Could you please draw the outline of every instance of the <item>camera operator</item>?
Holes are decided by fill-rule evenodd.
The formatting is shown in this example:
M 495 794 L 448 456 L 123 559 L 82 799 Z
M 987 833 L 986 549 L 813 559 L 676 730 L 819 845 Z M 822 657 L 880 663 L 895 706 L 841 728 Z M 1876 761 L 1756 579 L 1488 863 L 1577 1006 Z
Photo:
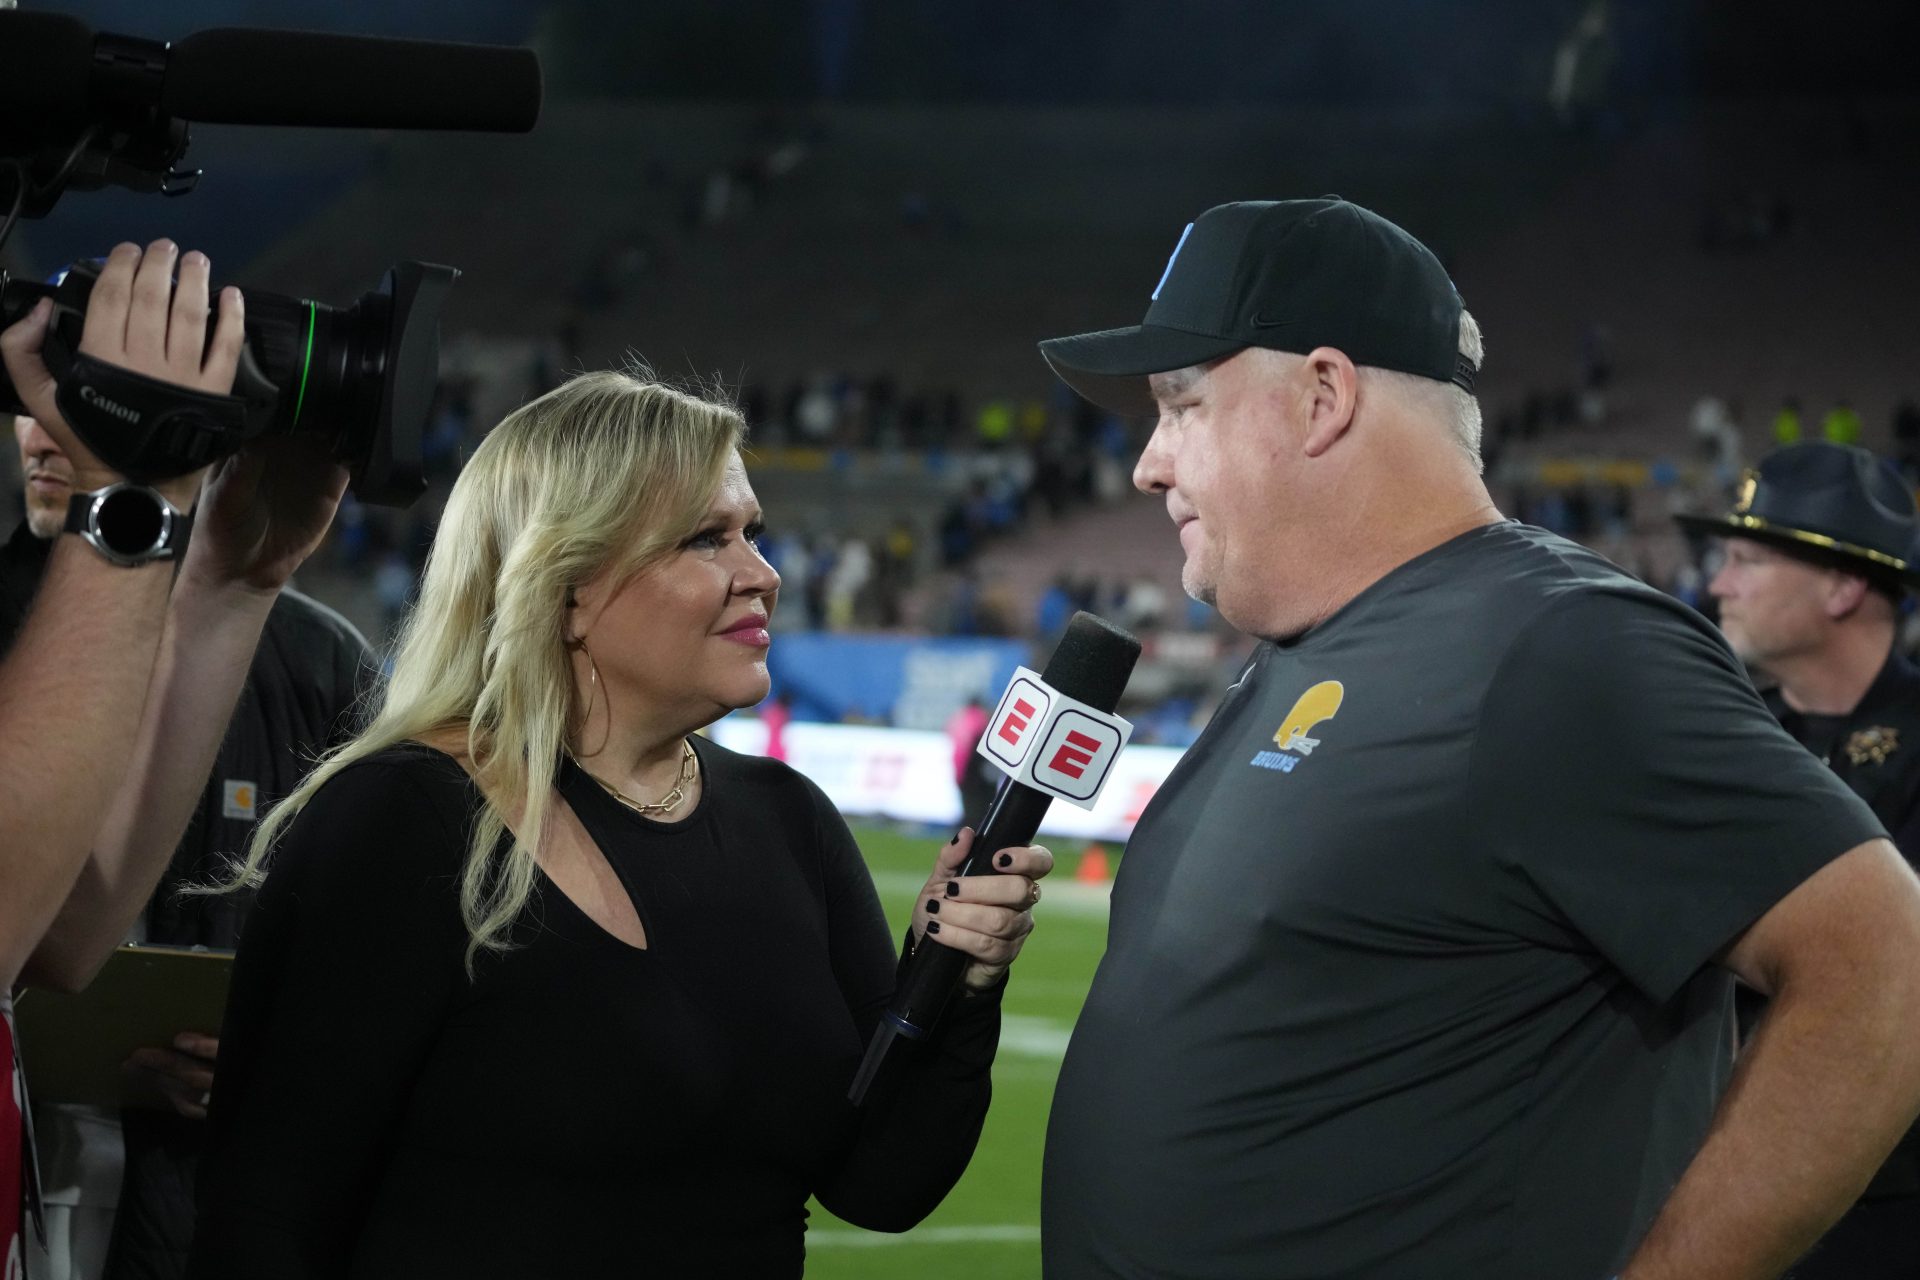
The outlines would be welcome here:
M 156 1280 L 183 1274 L 193 1226 L 193 1184 L 204 1136 L 205 1102 L 218 1043 L 215 1024 L 194 1022 L 140 1050 L 128 1065 L 147 1105 L 125 1110 L 34 1100 L 31 1123 L 42 1183 L 47 1239 L 45 1251 L 29 1246 L 29 1274 L 48 1280 L 133 1276 Z M 180 887 L 220 877 L 225 857 L 247 846 L 256 817 L 295 787 L 315 759 L 351 730 L 351 711 L 376 673 L 365 641 L 346 619 L 291 587 L 281 592 L 268 617 L 235 712 L 186 828 L 132 934 L 150 945 L 235 948 L 253 894 L 182 896 Z M 24 414 L 13 422 L 25 480 L 26 515 L 0 551 L 0 655 L 16 634 L 64 524 L 72 490 L 70 462 L 51 434 Z M 71 990 L 92 972 L 90 959 L 78 971 L 63 969 L 64 954 L 35 955 L 22 975 L 23 985 Z
M 58 986 L 81 987 L 127 933 L 165 869 L 205 784 L 270 610 L 290 576 L 325 534 L 348 476 L 307 439 L 275 436 L 203 471 L 155 483 L 141 501 L 164 502 L 174 513 L 170 543 L 133 557 L 110 549 L 93 533 L 64 533 L 54 541 L 38 595 L 0 672 L 0 857 L 0 1004 L 24 969 L 59 975 Z M 209 260 L 160 239 L 144 250 L 122 243 L 109 257 L 89 301 L 79 351 L 100 361 L 204 395 L 223 396 L 231 391 L 243 340 L 243 302 L 237 289 L 222 290 L 210 343 Z M 0 354 L 22 402 L 68 457 L 76 496 L 122 482 L 71 432 L 55 402 L 56 384 L 40 355 L 52 311 L 45 301 L 0 337 Z M 0 1087 L 0 1275 L 17 1265 L 21 1187 L 19 1087 Z M 12 1057 L 11 1019 L 0 1016 L 0 1057 Z M 184 557 L 179 546 L 197 497 L 201 500 Z

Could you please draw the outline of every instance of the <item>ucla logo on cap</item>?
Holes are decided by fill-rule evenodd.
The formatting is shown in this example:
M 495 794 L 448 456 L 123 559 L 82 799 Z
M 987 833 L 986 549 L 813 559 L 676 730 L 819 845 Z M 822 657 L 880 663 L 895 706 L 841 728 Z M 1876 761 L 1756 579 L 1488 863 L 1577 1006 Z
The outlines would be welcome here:
M 1320 744 L 1320 739 L 1312 735 L 1317 726 L 1335 717 L 1344 700 L 1344 685 L 1336 679 L 1318 682 L 1301 694 L 1272 737 L 1277 750 L 1259 752 L 1249 763 L 1258 767 L 1289 773 Z
M 1194 223 L 1188 223 L 1168 260 L 1162 275 L 1151 295 L 1149 300 L 1157 300 L 1193 228 Z

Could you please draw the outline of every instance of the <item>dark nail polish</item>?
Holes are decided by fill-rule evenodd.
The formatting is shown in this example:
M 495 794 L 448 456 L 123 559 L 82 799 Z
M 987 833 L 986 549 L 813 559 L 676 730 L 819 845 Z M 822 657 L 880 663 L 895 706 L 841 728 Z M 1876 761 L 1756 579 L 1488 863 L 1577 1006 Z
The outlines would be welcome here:
M 931 914 L 937 914 L 940 908 L 940 902 L 936 899 L 931 899 L 927 901 L 926 910 Z
M 928 921 L 926 925 L 926 931 L 929 935 L 939 933 L 940 927 L 939 922 L 935 921 Z
M 947 843 L 949 847 L 957 843 L 960 836 L 960 832 L 956 832 Z
M 957 881 L 948 881 L 945 886 L 945 894 L 949 897 L 957 897 L 960 891 L 958 886 Z
M 1010 868 L 1013 860 L 1010 853 L 1000 853 L 995 860 L 995 865 L 1003 869 Z

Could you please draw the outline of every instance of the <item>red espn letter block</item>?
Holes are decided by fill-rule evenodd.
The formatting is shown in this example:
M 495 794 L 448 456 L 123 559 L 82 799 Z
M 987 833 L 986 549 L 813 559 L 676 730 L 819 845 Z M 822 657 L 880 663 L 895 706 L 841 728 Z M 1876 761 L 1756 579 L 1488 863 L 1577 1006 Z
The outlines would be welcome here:
M 1090 763 L 1101 745 L 1099 741 L 1077 731 L 1070 731 L 1048 767 L 1054 771 L 1076 779 L 1083 777 L 1085 766 Z
M 1006 717 L 998 732 L 999 736 L 1010 744 L 1017 746 L 1019 742 L 1019 734 L 1025 730 L 1036 709 L 1031 703 L 1023 699 L 1018 699 Z

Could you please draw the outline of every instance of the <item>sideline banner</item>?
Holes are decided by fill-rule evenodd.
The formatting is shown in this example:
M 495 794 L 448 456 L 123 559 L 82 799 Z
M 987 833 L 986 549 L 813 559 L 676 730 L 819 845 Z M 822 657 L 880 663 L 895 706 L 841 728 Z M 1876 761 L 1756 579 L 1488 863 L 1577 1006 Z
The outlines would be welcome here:
M 977 820 L 980 815 L 961 815 L 959 793 L 953 777 L 953 747 L 944 733 L 870 727 L 793 722 L 785 730 L 787 762 L 814 781 L 844 814 L 948 825 Z M 1061 802 L 1052 805 L 1039 831 L 1044 835 L 1117 841 L 1129 836 L 1140 813 L 1181 756 L 1180 748 L 1133 744 L 1120 753 L 1091 812 Z M 765 726 L 757 719 L 733 715 L 714 724 L 708 734 L 723 747 L 749 754 L 765 753 Z
M 780 633 L 767 659 L 774 694 L 790 697 L 799 715 L 830 724 L 851 717 L 911 729 L 938 731 L 971 696 L 989 705 L 1017 667 L 1029 659 L 1025 641 L 986 638 L 928 637 L 886 634 Z

